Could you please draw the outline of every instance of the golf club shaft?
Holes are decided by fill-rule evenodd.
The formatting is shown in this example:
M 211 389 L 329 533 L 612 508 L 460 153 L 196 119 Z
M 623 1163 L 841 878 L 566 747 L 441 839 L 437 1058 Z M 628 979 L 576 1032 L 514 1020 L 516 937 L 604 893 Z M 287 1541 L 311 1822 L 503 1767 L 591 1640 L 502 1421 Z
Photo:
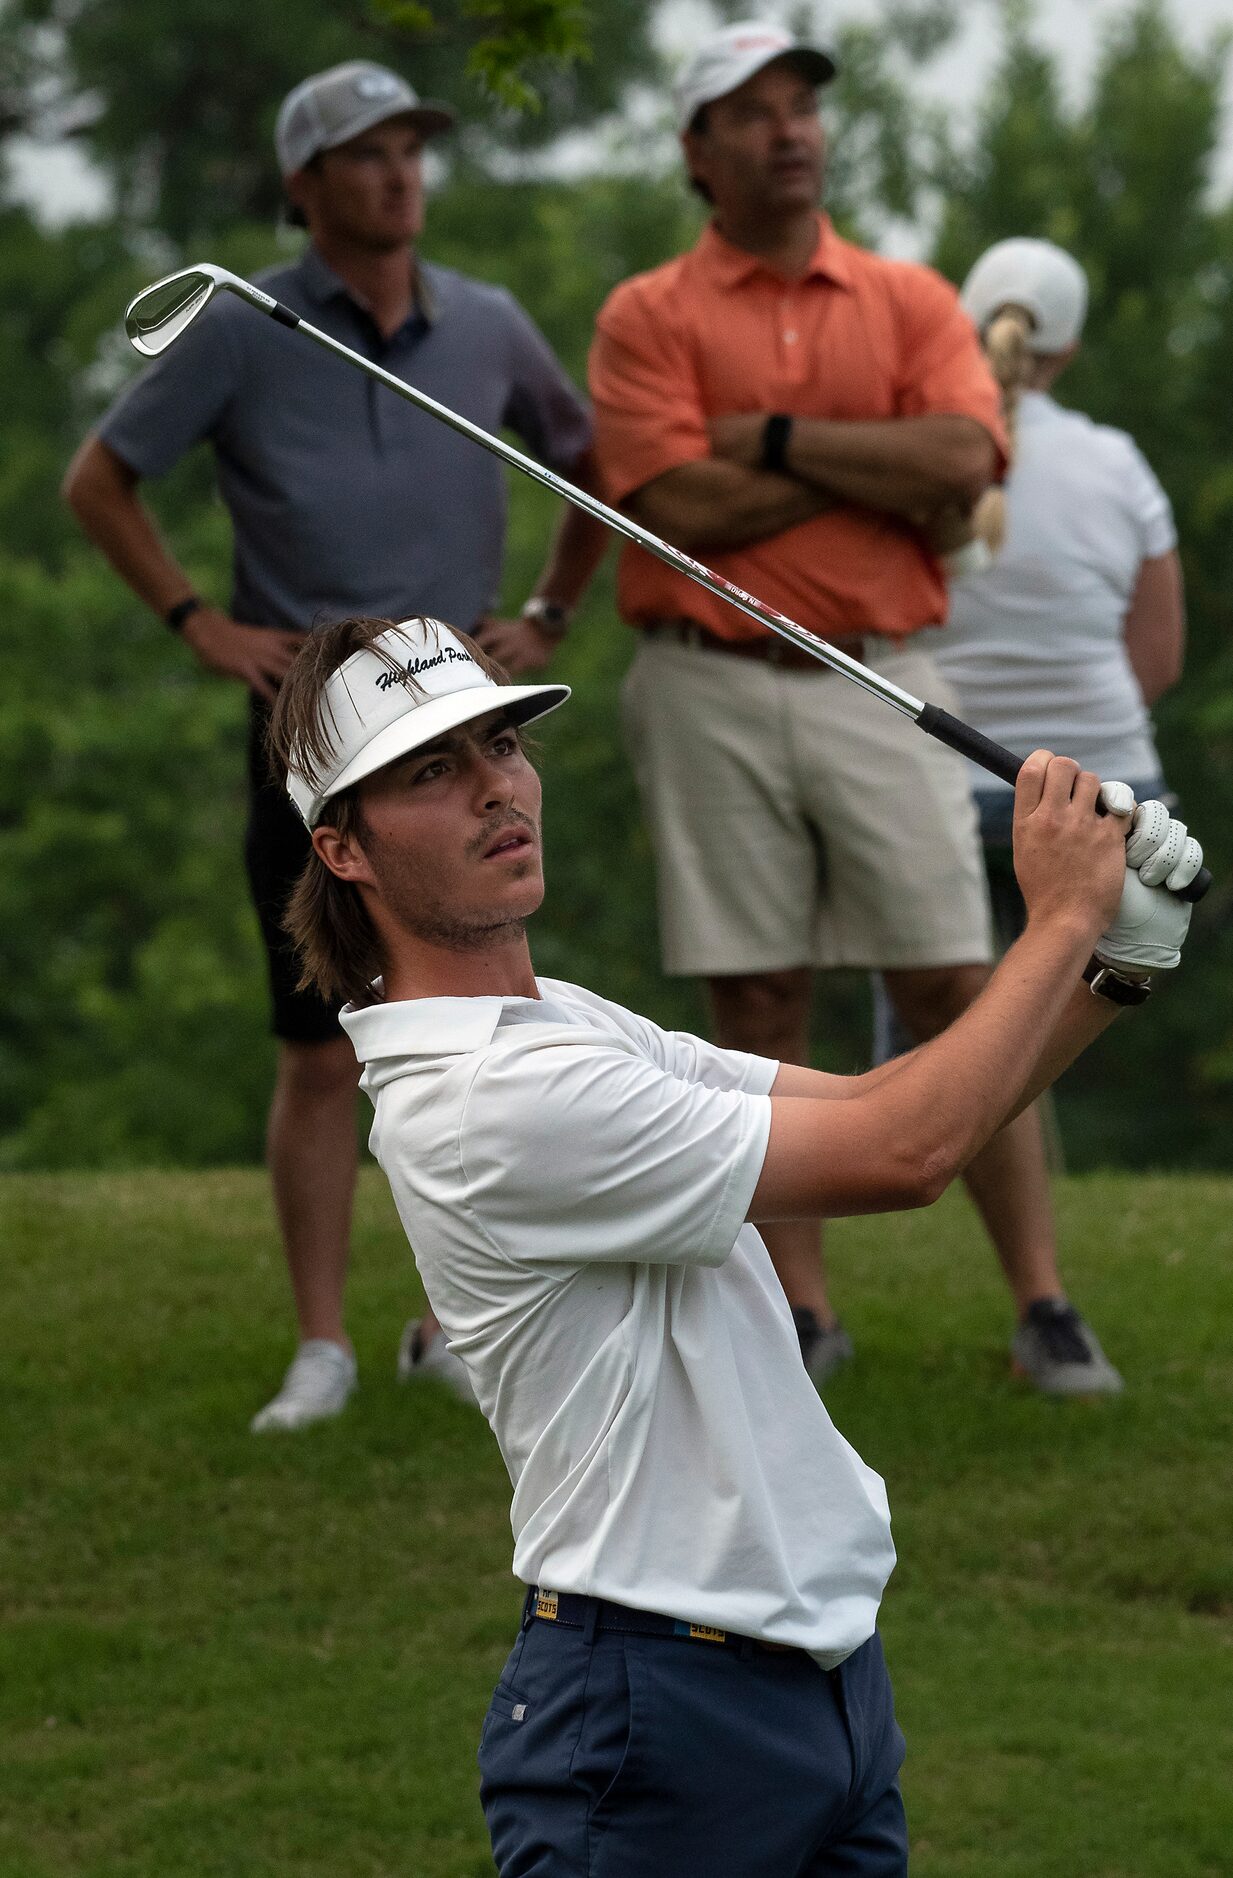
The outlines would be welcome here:
M 920 700 L 757 598 L 501 439 L 319 329 L 263 291 L 225 270 L 212 268 L 208 271 L 219 284 L 287 327 L 297 329 L 318 345 L 353 365 L 407 401 L 469 439 L 778 635 L 843 675 L 866 692 L 913 720 L 922 730 L 1013 786 L 1024 760 L 941 707 Z M 1202 898 L 1212 881 L 1206 867 L 1179 894 L 1190 902 Z

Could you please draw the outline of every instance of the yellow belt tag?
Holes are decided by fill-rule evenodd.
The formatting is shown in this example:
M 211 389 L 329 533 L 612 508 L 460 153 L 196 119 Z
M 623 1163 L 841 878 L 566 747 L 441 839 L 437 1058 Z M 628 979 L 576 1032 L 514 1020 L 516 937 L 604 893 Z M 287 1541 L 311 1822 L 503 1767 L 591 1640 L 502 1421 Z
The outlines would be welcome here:
M 691 1639 L 698 1640 L 720 1642 L 726 1641 L 727 1635 L 726 1630 L 691 1623 L 689 1627 L 689 1635 Z
M 535 1613 L 536 1618 L 552 1621 L 557 1621 L 559 1600 L 557 1592 L 552 1591 L 538 1591 L 536 1600 Z

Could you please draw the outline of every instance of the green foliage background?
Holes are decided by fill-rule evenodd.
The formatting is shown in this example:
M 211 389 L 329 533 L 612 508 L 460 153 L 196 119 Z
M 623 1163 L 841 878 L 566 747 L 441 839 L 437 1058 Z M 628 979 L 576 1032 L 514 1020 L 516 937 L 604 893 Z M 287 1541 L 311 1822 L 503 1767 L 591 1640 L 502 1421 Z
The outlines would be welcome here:
M 243 699 L 200 673 L 81 540 L 56 495 L 62 468 L 90 420 L 134 365 L 119 333 L 118 312 L 138 285 L 181 260 L 209 257 L 247 272 L 289 251 L 274 229 L 269 132 L 278 97 L 307 70 L 358 49 L 401 62 L 423 90 L 465 104 L 469 127 L 431 209 L 426 253 L 513 288 L 581 380 L 594 312 L 614 282 L 686 245 L 699 225 L 665 142 L 630 131 L 607 172 L 565 182 L 527 180 L 528 150 L 601 116 L 654 71 L 646 8 L 628 0 L 593 8 L 586 30 L 595 56 L 567 70 L 536 67 L 545 108 L 517 119 L 459 76 L 479 27 L 465 7 L 437 6 L 434 34 L 408 42 L 391 19 L 345 5 L 179 9 L 169 34 L 160 0 L 82 0 L 57 39 L 49 0 L 13 0 L 0 89 L 0 124 L 30 122 L 52 64 L 64 110 L 89 93 L 99 110 L 85 137 L 117 182 L 116 212 L 104 223 L 50 233 L 16 205 L 0 206 L 0 339 L 9 369 L 0 416 L 0 846 L 0 1167 L 227 1163 L 259 1155 L 269 1069 L 262 959 L 241 870 Z M 913 103 L 914 69 L 945 43 L 952 21 L 943 4 L 887 5 L 880 25 L 844 34 L 845 74 L 828 106 L 834 141 L 830 204 L 846 227 L 869 238 L 886 220 L 939 210 L 936 261 L 956 280 L 985 243 L 1010 232 L 1050 235 L 1082 257 L 1094 284 L 1086 350 L 1061 389 L 1065 398 L 1136 435 L 1177 507 L 1190 600 L 1191 644 L 1185 680 L 1157 714 L 1167 771 L 1207 846 L 1219 885 L 1199 912 L 1184 974 L 1073 1072 L 1061 1105 L 1071 1162 L 1233 1164 L 1233 633 L 1233 485 L 1227 393 L 1233 338 L 1233 208 L 1209 193 L 1225 48 L 1186 53 L 1161 7 L 1144 0 L 1119 16 L 1087 98 L 1070 104 L 1023 8 L 1008 8 L 1004 53 L 970 147 L 955 147 L 937 116 Z M 672 1023 L 703 1022 L 695 990 L 658 974 L 650 861 L 616 727 L 616 694 L 630 644 L 614 613 L 608 567 L 559 660 L 576 700 L 544 729 L 551 894 L 534 936 L 539 969 L 574 976 Z M 225 601 L 230 540 L 203 451 L 151 493 L 164 528 L 202 590 Z M 515 606 L 529 588 L 553 520 L 553 502 L 520 478 L 514 482 L 506 598 Z M 821 1060 L 855 1069 L 865 1050 L 864 985 L 828 983 L 817 1024 Z

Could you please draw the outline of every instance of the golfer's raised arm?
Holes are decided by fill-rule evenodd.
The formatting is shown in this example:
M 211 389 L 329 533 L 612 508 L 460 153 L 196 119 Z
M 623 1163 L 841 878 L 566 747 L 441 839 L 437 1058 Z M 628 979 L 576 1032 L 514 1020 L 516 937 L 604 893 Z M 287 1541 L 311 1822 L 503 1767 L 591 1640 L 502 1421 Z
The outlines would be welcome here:
M 1121 944 L 1129 890 L 1147 901 L 1145 919 L 1153 917 L 1153 899 L 1183 935 L 1188 911 L 1172 894 L 1156 893 L 1128 868 L 1124 818 L 1094 814 L 1099 781 L 1068 760 L 1036 753 L 1025 766 L 1017 792 L 1015 858 L 1028 909 L 1028 929 L 1007 954 L 986 989 L 948 1030 L 910 1055 L 855 1081 L 850 1094 L 828 1085 L 811 1097 L 807 1072 L 786 1070 L 772 1090 L 772 1122 L 766 1158 L 749 1213 L 754 1221 L 885 1210 L 931 1204 L 999 1128 L 1047 1086 L 1112 1020 L 1118 1004 L 1093 995 L 1082 974 L 1103 945 L 1133 971 L 1134 942 Z M 1151 958 L 1156 942 L 1148 937 L 1143 956 Z

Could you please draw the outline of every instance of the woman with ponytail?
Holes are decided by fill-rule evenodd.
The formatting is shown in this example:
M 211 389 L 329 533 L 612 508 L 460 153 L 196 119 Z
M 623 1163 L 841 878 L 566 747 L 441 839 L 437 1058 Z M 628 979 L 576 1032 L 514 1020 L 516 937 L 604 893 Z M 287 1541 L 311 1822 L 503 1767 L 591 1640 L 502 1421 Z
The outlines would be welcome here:
M 1128 779 L 1139 801 L 1166 796 L 1148 708 L 1180 675 L 1184 635 L 1182 588 L 1170 502 L 1130 436 L 1064 408 L 1049 394 L 1077 350 L 1087 305 L 1087 279 L 1076 260 L 1048 241 L 1018 238 L 998 242 L 977 261 L 960 293 L 1001 387 L 1011 450 L 1007 479 L 933 542 L 946 561 L 951 583 L 950 622 L 930 639 L 936 663 L 957 694 L 962 715 L 990 737 L 1023 755 L 1040 746 L 1072 757 L 1101 776 Z M 1015 1354 L 1040 1389 L 1113 1392 L 1122 1384 L 1084 1320 L 1062 1299 L 1032 1304 L 1016 1335 Z M 971 771 L 999 944 L 1005 948 L 1021 929 L 1024 915 L 1010 855 L 1014 791 L 973 766 Z M 875 1055 L 880 1061 L 908 1047 L 880 982 L 875 980 Z
M 1140 800 L 1165 793 L 1148 710 L 1181 674 L 1184 637 L 1182 582 L 1169 499 L 1130 436 L 1061 406 L 1050 392 L 1077 351 L 1087 306 L 1087 277 L 1073 257 L 1048 241 L 1017 238 L 998 242 L 977 261 L 962 287 L 961 300 L 976 325 L 1002 390 L 1013 450 L 1005 486 L 988 491 L 973 516 L 972 542 L 952 558 L 951 616 L 930 647 L 960 699 L 963 714 L 987 735 L 1020 752 L 1043 746 L 1072 756 L 1097 774 L 1128 778 Z M 1022 916 L 1009 858 L 1012 790 L 975 768 L 972 775 L 1002 937 L 1013 937 Z

